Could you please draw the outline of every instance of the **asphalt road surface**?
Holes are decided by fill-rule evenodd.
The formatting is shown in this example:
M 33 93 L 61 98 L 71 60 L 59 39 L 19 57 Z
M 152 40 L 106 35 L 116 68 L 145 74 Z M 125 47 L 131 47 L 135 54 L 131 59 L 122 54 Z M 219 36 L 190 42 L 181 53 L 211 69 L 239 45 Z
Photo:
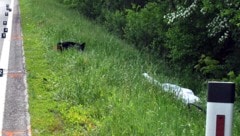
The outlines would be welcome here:
M 0 0 L 0 35 L 1 33 L 0 41 L 0 73 L 2 69 L 3 71 L 3 75 L 0 74 L 0 132 L 1 130 L 0 136 L 30 136 L 31 134 L 30 121 L 30 117 L 28 111 L 28 104 L 27 85 L 26 81 L 25 60 L 23 48 L 23 42 L 21 28 L 21 24 L 19 8 L 19 0 Z M 8 32 L 5 31 L 6 37 L 2 37 L 2 33 L 4 33 L 4 28 L 8 28 Z M 3 21 L 7 21 L 7 24 L 4 24 Z M 7 9 L 7 3 L 10 6 Z

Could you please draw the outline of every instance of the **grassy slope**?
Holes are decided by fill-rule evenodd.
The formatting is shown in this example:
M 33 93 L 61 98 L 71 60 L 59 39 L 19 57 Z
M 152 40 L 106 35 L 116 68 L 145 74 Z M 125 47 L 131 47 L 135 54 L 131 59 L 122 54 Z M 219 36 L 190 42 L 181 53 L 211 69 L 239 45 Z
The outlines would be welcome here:
M 154 74 L 160 67 L 156 64 L 146 55 L 140 53 L 129 45 L 108 33 L 102 28 L 84 18 L 76 12 L 56 3 L 56 0 L 21 0 L 21 11 L 25 50 L 27 65 L 30 102 L 30 109 L 32 129 L 33 135 L 137 135 L 176 135 L 181 136 L 200 135 L 204 135 L 205 115 L 194 110 L 190 110 L 180 103 L 174 101 L 171 94 L 162 93 L 158 88 L 148 83 L 141 75 L 144 71 Z M 51 48 L 61 39 L 64 40 L 83 41 L 87 43 L 86 51 L 82 53 L 72 50 L 59 53 Z M 160 81 L 171 80 L 161 75 L 158 75 Z

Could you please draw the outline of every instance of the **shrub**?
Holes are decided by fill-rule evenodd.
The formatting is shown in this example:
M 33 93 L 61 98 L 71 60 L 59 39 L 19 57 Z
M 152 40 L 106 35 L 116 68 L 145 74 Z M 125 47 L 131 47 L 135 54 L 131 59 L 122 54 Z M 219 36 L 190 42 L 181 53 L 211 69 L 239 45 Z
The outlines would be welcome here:
M 238 96 L 239 98 L 240 92 L 240 74 L 236 75 L 233 71 L 230 71 L 228 74 L 228 79 L 226 80 L 230 81 L 229 80 L 235 83 L 236 87 L 237 98 Z
M 122 37 L 124 34 L 124 30 L 126 23 L 125 13 L 126 12 L 117 10 L 113 12 L 106 10 L 105 9 L 105 13 L 104 16 L 105 20 L 103 24 L 104 24 L 109 31 L 114 33 Z
M 140 6 L 134 6 L 133 9 L 128 9 L 126 19 L 127 23 L 126 24 L 126 28 L 124 29 L 125 33 L 125 38 L 132 42 L 139 47 L 150 47 L 150 45 L 159 47 L 163 44 L 165 37 L 165 33 L 166 26 L 162 19 L 164 14 L 163 9 L 165 9 L 158 4 L 154 2 L 150 2 L 143 8 L 138 7 Z

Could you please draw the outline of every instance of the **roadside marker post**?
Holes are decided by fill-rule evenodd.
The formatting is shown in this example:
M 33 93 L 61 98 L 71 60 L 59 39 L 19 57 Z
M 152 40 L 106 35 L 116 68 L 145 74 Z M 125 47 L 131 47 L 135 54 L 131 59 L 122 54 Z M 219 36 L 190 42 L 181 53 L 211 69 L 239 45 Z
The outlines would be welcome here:
M 4 69 L 0 68 L 0 77 L 4 76 L 3 75 L 3 70 Z
M 221 82 L 212 81 L 208 82 L 208 91 L 206 119 L 206 131 L 205 136 L 232 136 L 232 131 L 233 113 L 233 109 L 235 98 L 235 84 L 232 82 Z

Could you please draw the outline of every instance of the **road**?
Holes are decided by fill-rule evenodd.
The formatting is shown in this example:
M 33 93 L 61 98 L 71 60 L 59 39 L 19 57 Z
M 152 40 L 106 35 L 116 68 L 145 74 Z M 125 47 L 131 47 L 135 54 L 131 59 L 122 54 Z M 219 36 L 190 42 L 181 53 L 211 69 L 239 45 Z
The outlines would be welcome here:
M 3 74 L 0 78 L 0 128 L 2 136 L 31 136 L 30 118 L 28 110 L 28 99 L 26 77 L 25 64 L 25 60 L 23 48 L 23 38 L 21 30 L 21 24 L 19 8 L 19 0 L 0 0 L 0 31 L 1 35 L 4 31 L 4 28 L 8 28 L 8 32 L 6 32 L 6 37 L 0 39 L 0 70 L 3 69 Z M 11 10 L 7 10 L 6 5 L 8 3 Z M 7 21 L 7 25 L 3 25 L 3 21 Z M 8 12 L 8 15 L 6 16 L 5 12 Z

